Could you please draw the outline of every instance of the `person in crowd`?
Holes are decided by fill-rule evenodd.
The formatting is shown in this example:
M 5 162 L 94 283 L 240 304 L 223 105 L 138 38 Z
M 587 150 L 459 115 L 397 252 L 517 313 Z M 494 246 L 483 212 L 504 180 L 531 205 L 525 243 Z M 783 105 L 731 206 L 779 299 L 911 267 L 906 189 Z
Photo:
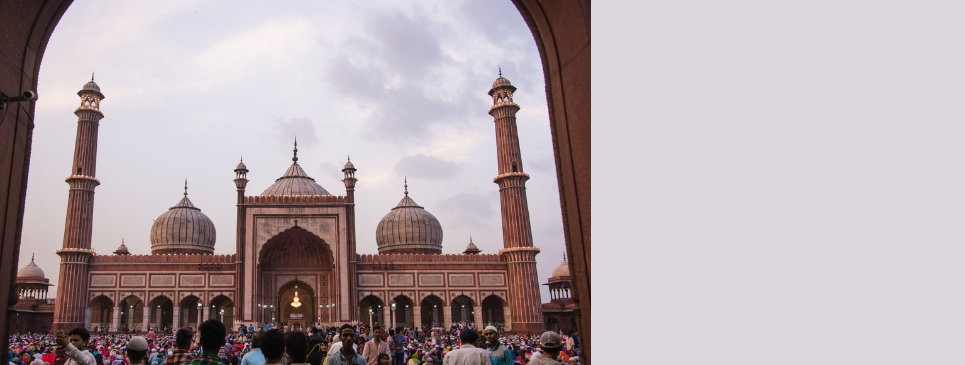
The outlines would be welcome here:
M 478 333 L 474 330 L 467 330 L 460 333 L 460 338 L 462 345 L 459 349 L 449 352 L 443 357 L 443 365 L 491 365 L 491 363 L 489 351 L 474 346 L 478 337 Z
M 561 365 L 557 360 L 562 348 L 562 340 L 557 332 L 547 331 L 540 336 L 540 347 L 543 351 L 543 354 L 529 363 L 529 365 Z
M 339 338 L 341 346 L 337 352 L 329 356 L 327 363 L 329 365 L 367 365 L 367 361 L 362 356 L 358 354 L 353 346 L 355 342 L 356 335 L 355 330 L 350 324 L 344 324 L 340 329 L 340 333 Z
M 373 332 L 372 339 L 365 343 L 363 349 L 362 356 L 366 358 L 369 365 L 377 365 L 379 356 L 381 354 L 389 355 L 389 344 L 382 340 L 382 328 L 378 326 L 374 326 L 372 332 Z
M 262 339 L 264 335 L 264 331 L 260 331 L 253 334 L 251 338 L 251 350 L 243 356 L 241 361 L 241 365 L 261 365 L 265 363 L 266 359 L 262 351 L 261 347 Z
M 148 352 L 148 344 L 145 338 L 140 336 L 132 336 L 126 345 L 127 351 L 127 359 L 131 365 L 145 365 L 144 360 Z
M 198 327 L 199 337 L 199 341 L 202 351 L 194 360 L 184 363 L 188 365 L 227 365 L 219 356 L 219 352 L 224 344 L 226 333 L 226 329 L 223 323 L 217 320 L 207 320 Z
M 385 353 L 382 354 L 381 353 L 377 359 L 377 365 L 391 365 L 391 361 L 389 355 Z
M 404 347 L 406 340 L 405 336 L 403 334 L 403 328 L 404 327 L 400 326 L 395 328 L 394 332 L 389 331 L 391 336 L 392 334 L 393 342 L 397 347 L 393 349 L 393 359 L 394 365 L 403 365 L 405 360 L 404 358 L 405 356 Z
M 306 334 L 301 331 L 293 331 L 288 333 L 285 339 L 285 350 L 289 358 L 288 365 L 309 365 L 306 360 L 308 349 L 308 340 Z
M 193 341 L 194 334 L 189 328 L 180 328 L 175 335 L 175 344 L 176 350 L 164 360 L 163 365 L 180 365 L 194 359 L 194 355 L 189 352 Z
M 490 354 L 490 358 L 493 365 L 513 365 L 515 361 L 514 352 L 501 343 L 497 328 L 493 326 L 487 326 L 483 332 L 485 338 L 488 344 L 488 349 Z
M 87 329 L 82 327 L 77 327 L 69 332 L 68 336 L 64 335 L 63 331 L 58 331 L 56 340 L 57 345 L 66 348 L 65 352 L 68 358 L 65 365 L 96 365 L 96 361 L 94 357 L 87 348 L 87 344 L 91 336 Z
M 264 333 L 261 340 L 261 347 L 265 360 L 265 365 L 278 364 L 282 364 L 285 353 L 285 334 L 279 329 L 273 329 Z

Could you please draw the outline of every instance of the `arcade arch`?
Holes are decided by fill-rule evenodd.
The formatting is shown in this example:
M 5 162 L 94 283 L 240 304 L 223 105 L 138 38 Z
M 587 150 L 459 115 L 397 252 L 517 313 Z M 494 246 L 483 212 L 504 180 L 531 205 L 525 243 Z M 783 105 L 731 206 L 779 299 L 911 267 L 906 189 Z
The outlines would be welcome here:
M 234 310 L 234 304 L 232 300 L 223 295 L 220 295 L 211 300 L 211 305 L 207 307 L 209 311 L 206 318 L 215 319 L 219 319 L 230 331 L 234 324 L 233 320 Z
M 443 316 L 444 302 L 437 296 L 433 295 L 429 295 L 420 302 L 421 312 L 422 326 L 429 326 L 436 327 L 443 326 L 444 322 Z
M 379 325 L 384 326 L 383 319 L 384 318 L 383 304 L 382 300 L 374 295 L 368 295 L 359 302 L 359 320 L 369 326 Z
M 179 314 L 178 327 L 191 327 L 196 329 L 200 324 L 200 309 L 202 305 L 200 298 L 194 295 L 188 295 L 180 301 L 179 306 L 180 313 Z
M 144 304 L 141 299 L 133 295 L 130 295 L 120 302 L 120 329 L 123 331 L 131 331 L 143 325 Z
M 278 302 L 274 304 L 277 309 L 278 316 L 275 320 L 281 325 L 286 325 L 303 328 L 317 321 L 316 310 L 315 293 L 307 283 L 298 280 L 294 280 L 285 284 L 279 289 Z
M 475 313 L 473 301 L 468 297 L 464 295 L 460 295 L 451 301 L 451 313 L 452 323 L 466 322 L 470 323 L 474 323 L 474 315 Z
M 149 327 L 156 328 L 162 331 L 169 328 L 173 328 L 173 301 L 166 296 L 162 295 L 153 299 L 148 306 L 149 316 Z
M 97 327 L 102 328 L 111 326 L 112 313 L 114 305 L 112 300 L 104 295 L 99 295 L 91 301 L 90 305 L 91 309 L 91 316 L 90 327 L 92 328 Z
M 404 326 L 405 327 L 414 327 L 415 320 L 414 319 L 414 303 L 411 298 L 405 295 L 399 295 L 392 299 L 390 304 L 390 308 L 395 308 L 392 311 L 392 321 L 393 319 L 392 327 Z
M 483 324 L 484 326 L 491 325 L 498 327 L 505 327 L 504 308 L 506 304 L 499 296 L 492 294 L 482 300 L 482 309 Z

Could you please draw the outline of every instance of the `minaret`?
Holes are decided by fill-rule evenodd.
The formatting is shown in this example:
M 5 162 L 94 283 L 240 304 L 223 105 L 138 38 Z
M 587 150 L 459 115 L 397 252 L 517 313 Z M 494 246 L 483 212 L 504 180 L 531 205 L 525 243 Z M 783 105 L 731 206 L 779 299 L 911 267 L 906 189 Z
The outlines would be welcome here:
M 346 207 L 346 221 L 348 236 L 348 246 L 349 258 L 348 278 L 357 278 L 357 264 L 355 260 L 357 251 L 356 244 L 356 232 L 355 234 L 356 219 L 354 207 L 354 198 L 355 186 L 358 180 L 355 177 L 356 169 L 350 160 L 350 156 L 346 156 L 348 160 L 342 169 L 344 176 L 343 182 L 346 188 L 346 200 L 348 204 Z M 350 308 L 358 308 L 358 299 L 354 295 L 349 298 Z M 355 280 L 349 280 L 349 293 L 356 293 Z M 358 320 L 358 311 L 351 311 L 351 320 Z M 335 300 L 341 300 L 337 296 Z
M 511 324 L 510 330 L 517 333 L 542 333 L 545 329 L 542 312 L 535 257 L 541 251 L 533 245 L 532 232 L 524 183 L 531 177 L 523 171 L 515 114 L 521 109 L 513 100 L 513 93 L 516 89 L 508 80 L 502 77 L 500 69 L 499 77 L 495 82 L 488 94 L 493 97 L 493 105 L 489 110 L 489 114 L 494 117 L 497 144 L 498 174 L 493 181 L 499 185 L 503 230 L 504 249 L 499 251 L 507 260 L 509 272 L 509 293 L 508 298 L 511 316 L 507 321 Z
M 96 177 L 96 158 L 99 121 L 105 116 L 99 109 L 100 101 L 105 98 L 96 82 L 92 80 L 84 85 L 78 93 L 81 99 L 81 106 L 75 110 L 78 120 L 72 171 L 65 181 L 70 185 L 63 246 L 57 253 L 61 258 L 61 263 L 53 324 L 53 330 L 70 330 L 77 327 L 85 327 L 85 315 L 87 311 L 87 296 L 89 263 L 95 252 L 91 249 L 94 190 L 100 183 Z
M 236 186 L 237 195 L 236 208 L 237 206 L 236 229 L 236 252 L 239 258 L 245 258 L 245 214 L 246 208 L 244 199 L 246 186 L 249 181 L 246 177 L 248 170 L 243 162 L 242 156 L 234 171 L 236 175 L 234 182 Z M 242 301 L 241 305 L 236 305 L 234 316 L 236 323 L 245 320 L 245 306 Z M 246 298 L 246 293 L 251 289 L 245 288 L 245 280 L 239 280 L 237 291 L 238 298 Z M 236 262 L 236 274 L 239 279 L 244 277 L 243 259 Z M 233 324 L 225 324 L 232 328 L 237 327 Z

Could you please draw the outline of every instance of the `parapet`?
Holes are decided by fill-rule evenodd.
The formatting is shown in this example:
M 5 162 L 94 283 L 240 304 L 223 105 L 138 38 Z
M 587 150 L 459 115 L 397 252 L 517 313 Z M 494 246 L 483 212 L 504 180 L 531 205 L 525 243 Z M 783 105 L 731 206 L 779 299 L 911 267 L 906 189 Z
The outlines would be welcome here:
M 236 254 L 139 254 L 135 255 L 97 255 L 93 256 L 92 263 L 229 263 L 234 264 L 236 261 Z
M 439 263 L 496 263 L 505 262 L 503 256 L 498 254 L 420 254 L 398 253 L 392 253 L 388 254 L 357 254 L 357 263 L 362 264 L 374 263 L 378 264 L 389 263 L 422 263 L 426 262 Z
M 345 197 L 341 195 L 263 195 L 254 195 L 252 196 L 245 196 L 244 204 L 248 205 L 269 204 L 303 204 L 307 205 L 322 204 L 346 204 L 348 203 Z

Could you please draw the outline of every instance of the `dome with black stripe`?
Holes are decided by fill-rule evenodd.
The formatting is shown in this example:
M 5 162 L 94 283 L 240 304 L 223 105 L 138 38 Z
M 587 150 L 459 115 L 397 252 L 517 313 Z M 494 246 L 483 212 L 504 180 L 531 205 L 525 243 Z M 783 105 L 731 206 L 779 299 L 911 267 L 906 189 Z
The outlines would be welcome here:
M 215 227 L 211 219 L 192 203 L 187 196 L 187 187 L 185 186 L 184 197 L 174 206 L 157 218 L 152 226 L 150 238 L 152 249 L 152 254 L 213 254 L 216 240 L 216 232 Z
M 443 231 L 437 218 L 409 197 L 406 189 L 405 195 L 398 205 L 382 218 L 378 225 L 376 233 L 376 240 L 380 254 L 393 253 L 411 253 L 440 254 L 442 250 Z

